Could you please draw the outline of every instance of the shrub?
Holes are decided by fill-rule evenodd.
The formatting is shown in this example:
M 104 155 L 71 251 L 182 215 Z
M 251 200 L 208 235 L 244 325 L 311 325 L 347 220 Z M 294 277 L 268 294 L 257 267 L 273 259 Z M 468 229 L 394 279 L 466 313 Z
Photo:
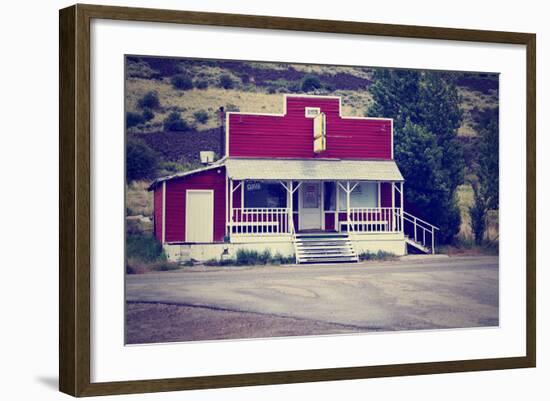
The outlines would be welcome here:
M 242 74 L 240 77 L 242 83 L 244 84 L 248 84 L 250 81 L 250 76 L 247 74 Z
M 322 85 L 320 80 L 317 76 L 313 75 L 309 75 L 305 76 L 302 82 L 301 89 L 306 92 L 312 91 L 316 89 L 320 89 Z
M 208 113 L 204 110 L 198 110 L 200 111 L 196 111 L 193 115 L 196 121 L 202 124 L 204 124 L 208 121 L 209 117 Z
M 166 256 L 161 245 L 152 235 L 134 235 L 126 235 L 126 256 L 129 261 L 133 260 L 145 262 L 166 262 Z
M 142 114 L 130 111 L 126 113 L 126 128 L 130 128 L 136 126 L 145 122 L 145 120 Z
M 193 83 L 191 79 L 187 75 L 183 74 L 179 74 L 172 76 L 171 81 L 172 86 L 177 89 L 184 90 L 188 90 L 193 88 Z
M 167 131 L 188 131 L 190 128 L 189 124 L 181 118 L 181 115 L 177 112 L 172 112 L 164 119 L 164 129 Z
M 203 263 L 206 266 L 242 266 L 263 265 L 272 264 L 276 265 L 285 264 L 290 264 L 295 263 L 295 256 L 285 257 L 278 253 L 274 256 L 272 256 L 270 251 L 267 249 L 262 252 L 239 249 L 237 252 L 235 259 L 211 259 Z
M 158 158 L 157 154 L 144 143 L 142 141 L 135 139 L 129 139 L 126 145 L 126 176 L 127 182 L 139 179 L 148 179 L 154 176 L 157 168 L 157 162 Z
M 148 108 L 149 109 L 156 109 L 160 107 L 160 101 L 158 95 L 155 91 L 148 91 L 142 98 L 138 100 L 138 106 L 142 109 Z
M 219 82 L 219 86 L 225 89 L 231 89 L 234 87 L 234 83 L 232 77 L 226 74 L 225 74 L 221 76 Z
M 142 116 L 145 121 L 149 121 L 153 119 L 155 115 L 153 111 L 149 108 L 144 108 L 142 114 Z
M 198 89 L 207 89 L 208 87 L 208 82 L 205 80 L 199 80 L 195 83 L 195 87 Z
M 375 253 L 373 252 L 369 252 L 369 251 L 359 254 L 359 258 L 361 261 L 370 260 L 391 260 L 396 258 L 395 254 L 388 252 L 380 250 L 379 251 Z

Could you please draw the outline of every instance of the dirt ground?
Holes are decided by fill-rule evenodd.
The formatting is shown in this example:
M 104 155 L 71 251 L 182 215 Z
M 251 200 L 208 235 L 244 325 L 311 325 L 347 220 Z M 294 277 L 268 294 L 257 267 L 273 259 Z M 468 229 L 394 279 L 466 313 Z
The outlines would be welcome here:
M 257 338 L 292 336 L 351 333 L 362 331 L 356 327 L 310 320 L 276 316 L 265 314 L 245 312 L 239 312 L 219 309 L 159 303 L 140 303 L 128 302 L 126 316 L 126 344 L 156 343 L 182 341 L 230 339 L 249 338 L 251 332 Z

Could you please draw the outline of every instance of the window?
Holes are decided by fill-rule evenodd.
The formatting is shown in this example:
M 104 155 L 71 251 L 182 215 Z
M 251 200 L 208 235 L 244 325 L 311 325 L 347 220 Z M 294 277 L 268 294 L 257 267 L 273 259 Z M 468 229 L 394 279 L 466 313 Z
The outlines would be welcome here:
M 378 184 L 374 182 L 363 182 L 358 184 L 350 195 L 350 206 L 353 208 L 369 208 L 378 206 Z M 346 192 L 340 187 L 339 194 L 339 210 L 346 210 L 347 199 L 346 198 Z M 351 188 L 356 183 L 350 184 Z
M 320 108 L 316 107 L 306 107 L 305 110 L 305 117 L 308 118 L 313 118 L 320 114 Z
M 244 196 L 244 207 L 249 208 L 271 208 L 286 207 L 286 191 L 280 183 L 276 183 L 252 181 L 246 181 L 244 184 L 245 191 Z

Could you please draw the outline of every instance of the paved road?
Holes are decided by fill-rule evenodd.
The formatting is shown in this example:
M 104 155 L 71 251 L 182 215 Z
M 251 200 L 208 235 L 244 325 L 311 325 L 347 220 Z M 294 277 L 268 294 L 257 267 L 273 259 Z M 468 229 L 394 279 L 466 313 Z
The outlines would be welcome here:
M 290 266 L 242 268 L 229 267 L 212 271 L 183 271 L 127 276 L 126 285 L 127 302 L 131 303 L 160 303 L 188 307 L 203 307 L 211 310 L 258 314 L 275 318 L 301 319 L 354 331 L 405 330 L 490 326 L 498 325 L 499 312 L 498 257 L 484 256 L 480 257 L 460 257 L 342 265 Z

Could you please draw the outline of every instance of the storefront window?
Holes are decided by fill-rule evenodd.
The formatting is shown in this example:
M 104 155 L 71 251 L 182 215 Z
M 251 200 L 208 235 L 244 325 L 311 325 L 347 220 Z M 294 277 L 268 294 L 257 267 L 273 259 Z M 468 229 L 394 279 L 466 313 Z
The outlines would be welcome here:
M 273 208 L 286 207 L 286 191 L 280 183 L 276 183 L 253 181 L 246 181 L 244 184 L 245 191 L 244 196 L 244 207 L 249 208 Z
M 358 184 L 350 195 L 350 206 L 353 208 L 372 208 L 378 206 L 378 184 L 374 182 L 363 182 Z M 339 195 L 339 210 L 346 210 L 347 199 L 346 198 L 346 192 L 340 188 Z M 356 183 L 350 184 L 351 188 Z

